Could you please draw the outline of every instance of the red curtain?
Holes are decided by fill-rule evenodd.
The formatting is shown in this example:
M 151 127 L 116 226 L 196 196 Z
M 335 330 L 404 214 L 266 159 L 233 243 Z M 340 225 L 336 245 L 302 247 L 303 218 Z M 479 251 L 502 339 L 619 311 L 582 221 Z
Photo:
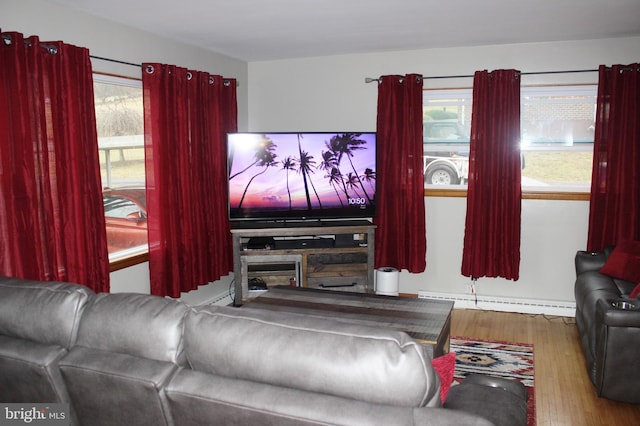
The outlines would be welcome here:
M 58 42 L 40 42 L 37 36 L 25 38 L 20 33 L 2 33 L 0 47 L 0 274 L 36 280 L 73 282 L 83 284 L 96 291 L 109 291 L 109 266 L 99 164 L 93 93 L 92 70 L 88 50 Z
M 640 240 L 640 63 L 629 65 L 615 65 L 609 68 L 603 65 L 599 66 L 599 77 L 595 131 L 589 223 L 587 250 L 600 250 L 607 246 L 626 240 Z
M 462 274 L 474 278 L 485 277 L 501 277 L 514 280 L 519 279 L 521 216 L 520 108 L 520 73 L 515 70 L 498 70 L 491 72 L 477 71 L 474 76 L 468 192 L 462 268 Z
M 227 216 L 227 194 L 226 133 L 237 130 L 236 81 L 175 66 L 154 63 L 143 65 L 143 82 L 145 117 L 145 132 L 147 200 L 151 293 L 160 296 L 179 297 L 181 292 L 187 292 L 229 273 L 233 267 L 231 238 Z
M 378 148 L 377 181 L 379 185 L 377 205 L 375 252 L 375 267 L 394 267 L 398 269 L 406 269 L 410 272 L 424 272 L 426 265 L 426 240 L 424 195 L 422 93 L 423 81 L 420 75 L 411 74 L 404 76 L 381 76 L 378 93 L 377 122 L 377 140 Z

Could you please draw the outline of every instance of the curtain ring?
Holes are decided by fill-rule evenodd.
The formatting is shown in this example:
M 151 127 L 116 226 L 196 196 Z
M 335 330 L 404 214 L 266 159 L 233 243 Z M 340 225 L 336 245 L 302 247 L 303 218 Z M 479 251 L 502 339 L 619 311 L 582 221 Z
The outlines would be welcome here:
M 145 67 L 145 71 L 149 74 L 153 74 L 154 72 L 154 67 L 152 65 L 148 65 Z
M 189 70 L 187 73 L 187 80 L 191 80 L 193 76 L 191 72 Z
M 223 83 L 225 87 L 227 87 L 231 86 L 231 82 L 228 80 L 224 80 L 224 83 Z
M 12 38 L 10 34 L 3 34 L 1 35 L 2 41 L 3 41 L 5 45 L 10 46 L 12 43 Z
M 54 55 L 58 53 L 58 50 L 56 46 L 52 45 L 41 44 L 40 47 L 44 48 L 50 55 Z
M 209 84 L 212 85 L 214 84 L 215 80 L 213 76 L 209 76 Z

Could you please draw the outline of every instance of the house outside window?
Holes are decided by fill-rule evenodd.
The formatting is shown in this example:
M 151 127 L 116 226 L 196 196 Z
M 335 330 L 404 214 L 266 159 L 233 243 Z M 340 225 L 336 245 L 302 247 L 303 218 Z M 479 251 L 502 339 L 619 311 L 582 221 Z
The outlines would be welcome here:
M 148 251 L 145 187 L 144 128 L 142 87 L 141 80 L 94 74 L 94 92 L 98 138 L 98 144 L 107 232 L 107 239 L 110 262 L 142 252 Z
M 522 190 L 557 192 L 589 192 L 590 188 L 597 86 L 593 85 L 569 85 L 565 86 L 527 86 L 521 88 L 521 118 Z M 423 104 L 425 182 L 426 188 L 466 188 L 468 172 L 469 138 L 472 108 L 472 88 L 458 89 L 429 89 L 424 91 Z

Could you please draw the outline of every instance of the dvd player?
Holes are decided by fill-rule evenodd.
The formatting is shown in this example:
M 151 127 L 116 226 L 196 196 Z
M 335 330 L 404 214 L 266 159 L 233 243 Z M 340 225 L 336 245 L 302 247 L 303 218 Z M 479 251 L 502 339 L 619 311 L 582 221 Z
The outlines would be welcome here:
M 310 239 L 299 239 L 277 240 L 275 248 L 280 250 L 293 249 L 318 248 L 332 248 L 334 245 L 334 238 L 312 238 Z

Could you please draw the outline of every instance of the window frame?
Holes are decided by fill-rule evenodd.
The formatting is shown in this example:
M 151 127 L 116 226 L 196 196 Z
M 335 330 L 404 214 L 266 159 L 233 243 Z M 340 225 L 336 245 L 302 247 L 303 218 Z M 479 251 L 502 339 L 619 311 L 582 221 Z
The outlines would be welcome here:
M 537 200 L 554 200 L 587 201 L 590 199 L 590 188 L 585 190 L 560 190 L 558 189 L 544 190 L 534 187 L 522 187 L 522 199 Z M 468 190 L 466 185 L 463 187 L 457 188 L 453 185 L 440 188 L 436 185 L 425 186 L 424 191 L 424 197 L 467 197 Z M 574 87 L 579 86 L 590 87 L 594 87 L 597 95 L 597 83 L 553 83 L 551 84 L 533 84 L 522 86 L 525 92 L 529 89 L 538 89 L 541 93 L 545 88 L 564 87 Z M 468 91 L 472 93 L 472 87 L 466 86 L 458 86 L 460 87 L 444 88 L 437 87 L 431 88 L 425 88 L 423 91 L 447 93 L 452 93 Z M 568 148 L 557 147 L 559 148 L 549 148 L 548 151 L 559 150 L 568 152 L 573 151 L 584 151 L 584 149 Z M 593 149 L 593 142 L 586 143 Z M 425 106 L 424 95 L 423 97 L 423 107 Z
M 109 254 L 109 266 L 110 272 L 113 272 L 143 263 L 149 261 L 149 249 L 147 244 L 143 246 L 133 247 L 129 249 L 119 251 L 114 255 Z M 138 78 L 113 74 L 93 71 L 93 82 L 103 83 L 107 84 L 112 83 L 142 89 L 142 79 Z

